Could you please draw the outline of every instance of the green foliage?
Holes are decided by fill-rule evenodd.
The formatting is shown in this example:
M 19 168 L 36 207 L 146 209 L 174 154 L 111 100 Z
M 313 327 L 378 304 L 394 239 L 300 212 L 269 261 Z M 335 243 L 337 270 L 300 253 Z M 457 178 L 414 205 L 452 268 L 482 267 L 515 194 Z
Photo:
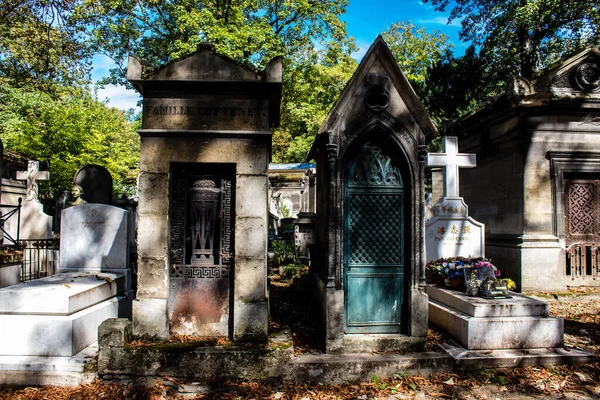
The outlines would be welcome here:
M 290 206 L 289 208 L 285 203 L 281 203 L 280 206 L 280 210 L 283 218 L 290 218 L 291 214 Z
M 326 0 L 316 2 L 309 0 L 259 0 L 219 1 L 198 3 L 192 0 L 143 0 L 139 1 L 115 0 L 109 2 L 101 0 L 82 0 L 75 13 L 87 21 L 91 29 L 91 42 L 96 49 L 111 56 L 119 66 L 112 72 L 111 81 L 124 82 L 124 66 L 128 54 L 135 54 L 152 68 L 194 52 L 199 43 L 208 42 L 215 44 L 217 52 L 241 62 L 261 68 L 273 57 L 279 55 L 290 56 L 316 41 L 332 39 L 337 41 L 345 38 L 345 26 L 338 18 L 345 10 L 348 1 Z
M 451 9 L 449 21 L 460 18 L 462 27 L 460 33 L 461 39 L 480 46 L 482 60 L 487 62 L 488 67 L 497 71 L 498 79 L 507 79 L 517 74 L 530 79 L 533 74 L 588 44 L 598 44 L 600 40 L 600 6 L 597 1 L 563 0 L 458 0 L 451 2 L 447 0 L 423 0 L 431 3 L 440 11 Z
M 282 129 L 289 133 L 288 140 L 288 148 L 283 157 L 284 162 L 303 162 L 308 153 L 320 126 L 328 113 L 357 67 L 357 63 L 350 55 L 355 48 L 352 42 L 347 40 L 339 43 L 328 42 L 325 50 L 316 50 L 312 46 L 304 48 L 302 52 L 296 54 L 294 58 L 290 59 L 284 72 L 284 82 L 282 103 Z
M 296 263 L 290 263 L 292 264 L 287 264 L 282 266 L 281 271 L 282 271 L 284 276 L 288 277 L 292 277 L 302 273 L 303 272 L 308 268 L 305 265 Z
M 82 166 L 91 163 L 105 166 L 112 175 L 114 184 L 114 195 L 131 194 L 134 189 L 139 161 L 139 138 L 135 131 L 135 124 L 129 123 L 120 111 L 94 99 L 91 94 L 84 89 L 52 89 L 58 96 L 34 89 L 15 88 L 8 85 L 0 85 L 0 135 L 5 147 L 37 160 L 46 160 L 50 161 L 51 180 L 49 185 L 40 185 L 40 198 L 50 198 L 57 190 L 71 188 L 74 173 Z
M 393 23 L 382 35 L 403 72 L 420 98 L 433 121 L 439 128 L 445 121 L 458 115 L 456 111 L 459 106 L 453 102 L 448 103 L 448 96 L 452 96 L 448 91 L 448 85 L 453 85 L 456 68 L 449 61 L 453 60 L 451 51 L 453 47 L 448 41 L 448 36 L 436 31 L 429 33 L 423 27 L 419 27 L 408 21 Z M 442 78 L 438 73 L 441 69 L 444 73 Z
M 433 31 L 431 34 L 427 33 L 424 27 L 417 27 L 409 21 L 394 22 L 382 35 L 403 72 L 412 85 L 420 87 L 423 86 L 428 78 L 428 71 L 441 59 L 443 55 L 450 51 L 453 47 L 448 41 L 448 36 L 438 31 Z
M 274 253 L 274 262 L 275 266 L 282 266 L 286 264 L 299 264 L 299 258 L 297 249 L 293 242 L 282 240 L 276 240 L 272 242 L 272 249 Z
M 127 84 L 125 77 L 125 65 L 128 54 L 137 54 L 145 65 L 152 68 L 194 52 L 200 42 L 214 43 L 218 53 L 261 70 L 274 56 L 284 56 L 284 62 L 281 129 L 275 132 L 273 151 L 273 162 L 298 162 L 303 161 L 320 125 L 357 65 L 350 55 L 356 49 L 352 39 L 347 38 L 345 25 L 339 18 L 346 10 L 347 0 L 325 0 L 317 2 L 310 0 L 247 0 L 199 3 L 191 0 L 145 0 L 133 2 L 126 0 L 82 0 L 74 13 L 90 27 L 90 42 L 94 49 L 108 55 L 116 62 L 117 66 L 103 82 Z
M 71 85 L 87 82 L 89 78 L 91 52 L 89 46 L 81 36 L 85 27 L 71 14 L 77 0 L 50 1 L 40 0 L 3 0 L 0 5 L 0 78 L 17 87 L 32 86 L 47 92 L 55 90 L 54 84 Z

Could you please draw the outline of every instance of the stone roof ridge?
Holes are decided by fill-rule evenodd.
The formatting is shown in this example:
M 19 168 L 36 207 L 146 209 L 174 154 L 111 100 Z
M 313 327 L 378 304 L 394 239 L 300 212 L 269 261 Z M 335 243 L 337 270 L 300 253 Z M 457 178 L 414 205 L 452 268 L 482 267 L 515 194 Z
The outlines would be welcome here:
M 384 66 L 384 73 L 397 90 L 412 116 L 429 139 L 435 137 L 437 131 L 420 100 L 399 66 L 382 36 L 378 35 L 375 41 L 370 47 L 352 76 L 329 112 L 319 131 L 319 135 L 328 132 L 338 119 L 342 117 L 343 111 L 349 102 L 356 101 L 354 94 L 358 92 L 361 86 L 365 85 L 365 81 L 372 85 L 377 85 L 377 80 L 382 78 L 380 71 L 373 71 L 373 67 L 379 62 Z
M 167 80 L 228 81 L 258 81 L 281 82 L 282 66 L 282 56 L 275 57 L 269 62 L 262 72 L 251 66 L 217 53 L 213 44 L 207 43 L 200 43 L 195 51 L 151 70 L 146 71 L 140 58 L 134 55 L 130 55 L 128 60 L 127 79 L 131 81 L 156 80 Z

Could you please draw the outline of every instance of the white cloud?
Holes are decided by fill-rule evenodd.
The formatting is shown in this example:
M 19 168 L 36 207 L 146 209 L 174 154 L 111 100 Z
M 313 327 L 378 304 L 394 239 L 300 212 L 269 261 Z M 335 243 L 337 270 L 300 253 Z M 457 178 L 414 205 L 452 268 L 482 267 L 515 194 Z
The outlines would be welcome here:
M 92 59 L 92 80 L 96 81 L 104 77 L 108 76 L 110 68 L 116 67 L 114 61 L 110 58 L 104 55 L 95 55 Z
M 426 25 L 427 24 L 442 25 L 456 27 L 461 27 L 461 23 L 460 20 L 454 19 L 449 25 L 448 23 L 448 19 L 447 17 L 443 17 L 439 16 L 441 17 L 436 17 L 428 19 L 423 19 L 417 20 L 418 24 Z
M 416 3 L 425 8 L 429 10 L 433 10 L 434 8 L 432 4 L 430 3 L 425 3 L 421 0 L 416 0 Z
M 127 89 L 123 86 L 107 85 L 102 89 L 98 89 L 97 94 L 98 100 L 103 101 L 108 100 L 108 104 L 121 110 L 127 110 L 133 107 L 137 112 L 141 112 L 141 107 L 136 106 L 141 97 L 136 91 Z

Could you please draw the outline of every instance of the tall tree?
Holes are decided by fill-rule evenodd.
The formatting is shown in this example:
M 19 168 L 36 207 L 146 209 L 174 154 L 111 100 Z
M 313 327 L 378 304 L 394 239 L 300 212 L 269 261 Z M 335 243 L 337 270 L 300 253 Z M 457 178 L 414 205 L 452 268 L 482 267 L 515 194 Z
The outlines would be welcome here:
M 132 195 L 135 189 L 135 183 L 139 161 L 139 138 L 135 130 L 136 124 L 128 121 L 123 113 L 96 100 L 86 89 L 56 88 L 52 90 L 53 94 L 41 91 L 0 85 L 0 135 L 5 147 L 32 158 L 50 161 L 51 179 L 50 184 L 41 186 L 41 199 L 51 198 L 56 190 L 70 188 L 74 174 L 83 165 L 91 163 L 105 166 L 113 177 L 115 195 Z
M 439 91 L 444 82 L 434 81 L 435 77 L 430 76 L 433 68 L 442 64 L 442 60 L 451 57 L 451 51 L 453 47 L 448 40 L 448 36 L 438 31 L 428 33 L 424 27 L 419 27 L 408 21 L 394 22 L 382 35 L 399 66 L 417 93 L 435 123 L 439 125 L 445 117 L 445 104 L 440 104 Z
M 306 45 L 303 51 L 289 57 L 283 79 L 282 118 L 281 129 L 274 133 L 274 150 L 273 159 L 277 162 L 300 162 L 304 160 L 308 153 L 320 126 L 358 65 L 350 55 L 355 48 L 353 43 L 344 41 L 326 43 L 324 49 L 318 50 L 311 44 Z
M 0 79 L 2 83 L 20 87 L 33 86 L 48 91 L 56 88 L 55 84 L 74 85 L 88 81 L 90 68 L 90 49 L 83 40 L 84 27 L 80 20 L 73 15 L 73 11 L 76 6 L 76 0 L 3 0 L 0 4 Z
M 92 42 L 96 49 L 111 57 L 118 64 L 112 75 L 113 82 L 124 82 L 124 71 L 127 54 L 135 54 L 144 60 L 146 65 L 155 67 L 193 52 L 200 42 L 210 42 L 215 44 L 217 52 L 244 63 L 261 68 L 275 55 L 292 55 L 314 41 L 343 40 L 346 35 L 345 26 L 338 17 L 345 11 L 348 0 L 212 0 L 201 2 L 194 0 L 114 0 L 109 2 L 101 0 L 82 0 L 76 14 L 88 22 Z
M 125 64 L 127 54 L 137 54 L 148 67 L 155 67 L 193 52 L 201 42 L 213 42 L 217 52 L 261 70 L 273 56 L 284 56 L 284 82 L 282 106 L 282 127 L 274 133 L 274 161 L 301 161 L 326 113 L 356 66 L 350 55 L 355 49 L 352 38 L 347 38 L 345 24 L 340 20 L 349 0 L 212 0 L 201 2 L 194 0 L 114 0 L 110 2 L 99 0 L 83 0 L 77 14 L 87 20 L 94 48 L 112 58 L 118 64 L 105 82 L 125 84 Z M 291 143 L 293 148 L 287 151 Z
M 448 36 L 438 31 L 428 33 L 424 27 L 419 27 L 408 21 L 394 22 L 382 35 L 403 72 L 407 78 L 416 89 L 422 88 L 428 77 L 428 70 L 432 68 L 453 46 L 449 43 Z
M 529 79 L 539 70 L 588 44 L 600 44 L 600 4 L 596 1 L 574 0 L 422 0 L 432 3 L 439 12 L 451 9 L 449 22 L 455 19 L 461 19 L 460 36 L 462 40 L 481 46 L 481 55 L 496 68 L 500 69 L 505 79 L 517 74 Z

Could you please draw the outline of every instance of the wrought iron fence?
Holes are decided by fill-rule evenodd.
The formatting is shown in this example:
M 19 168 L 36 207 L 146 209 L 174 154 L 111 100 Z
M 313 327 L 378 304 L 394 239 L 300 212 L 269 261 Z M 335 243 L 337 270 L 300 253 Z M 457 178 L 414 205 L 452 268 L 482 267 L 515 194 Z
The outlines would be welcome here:
M 49 239 L 33 240 L 18 240 L 23 252 L 23 258 L 21 270 L 21 280 L 22 282 L 40 278 L 52 275 L 58 272 L 59 254 L 59 239 Z
M 566 264 L 567 268 L 566 273 L 573 280 L 578 279 L 586 281 L 600 279 L 600 243 L 588 242 L 570 244 L 567 248 L 567 260 Z M 582 282 L 584 285 L 586 282 Z

